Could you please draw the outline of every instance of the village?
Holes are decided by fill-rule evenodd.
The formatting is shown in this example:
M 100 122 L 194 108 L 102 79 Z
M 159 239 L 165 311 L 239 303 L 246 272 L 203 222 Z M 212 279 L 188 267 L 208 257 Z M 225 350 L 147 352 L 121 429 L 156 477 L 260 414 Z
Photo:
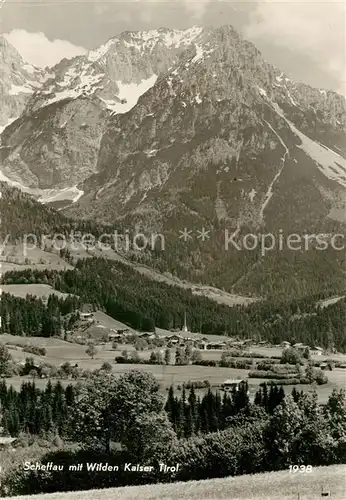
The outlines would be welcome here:
M 251 338 L 242 340 L 225 335 L 205 335 L 198 333 L 189 331 L 186 314 L 184 316 L 184 324 L 182 330 L 174 330 L 170 331 L 159 328 L 155 328 L 155 332 L 139 332 L 125 325 L 114 320 L 118 325 L 117 329 L 113 327 L 107 328 L 103 320 L 107 317 L 102 313 L 87 313 L 81 312 L 80 314 L 85 326 L 83 332 L 74 336 L 74 340 L 78 342 L 86 341 L 88 339 L 103 342 L 116 342 L 119 344 L 135 344 L 140 339 L 145 341 L 149 344 L 156 340 L 158 346 L 168 348 L 189 346 L 202 351 L 221 351 L 229 349 L 246 349 L 251 351 L 251 347 L 268 348 L 277 348 L 284 349 L 289 347 L 293 347 L 303 354 L 307 348 L 312 356 L 319 356 L 324 354 L 324 349 L 318 346 L 311 346 L 301 343 L 296 343 L 292 345 L 289 341 L 284 341 L 277 345 L 273 345 L 267 341 L 257 341 Z

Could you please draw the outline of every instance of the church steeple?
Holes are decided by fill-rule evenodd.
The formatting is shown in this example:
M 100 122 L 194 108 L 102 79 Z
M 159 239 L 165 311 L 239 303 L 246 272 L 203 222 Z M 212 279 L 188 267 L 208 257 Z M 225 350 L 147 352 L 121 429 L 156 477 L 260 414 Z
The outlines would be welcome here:
M 188 332 L 186 317 L 186 312 L 185 310 L 184 317 L 184 323 L 183 330 L 184 332 Z

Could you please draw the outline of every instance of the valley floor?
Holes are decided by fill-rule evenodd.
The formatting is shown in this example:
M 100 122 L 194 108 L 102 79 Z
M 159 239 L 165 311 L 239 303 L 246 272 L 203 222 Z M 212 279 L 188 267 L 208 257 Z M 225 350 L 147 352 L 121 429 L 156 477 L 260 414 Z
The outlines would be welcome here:
M 322 467 L 314 468 L 311 473 L 292 473 L 285 471 L 199 481 L 194 481 L 183 483 L 150 485 L 112 489 L 48 494 L 30 496 L 10 497 L 14 500 L 174 500 L 178 499 L 187 500 L 314 500 L 321 498 L 330 498 L 334 500 L 340 500 L 345 498 L 346 486 L 346 465 Z M 325 497 L 321 497 L 321 492 L 330 493 Z
M 9 350 L 15 362 L 23 362 L 29 356 L 39 363 L 48 363 L 58 367 L 68 360 L 73 366 L 76 362 L 80 368 L 92 370 L 99 369 L 105 361 L 111 363 L 113 373 L 120 375 L 127 371 L 135 369 L 152 373 L 159 381 L 165 394 L 168 387 L 172 384 L 176 387 L 184 383 L 208 380 L 214 390 L 228 378 L 240 378 L 248 379 L 249 384 L 250 394 L 254 395 L 258 388 L 259 384 L 268 380 L 259 378 L 253 379 L 248 378 L 249 370 L 245 369 L 224 368 L 209 366 L 188 365 L 182 366 L 172 365 L 132 364 L 118 364 L 114 363 L 115 356 L 120 356 L 124 348 L 130 353 L 134 350 L 134 346 L 129 344 L 119 344 L 117 351 L 112 349 L 111 343 L 96 346 L 98 351 L 93 360 L 85 352 L 86 346 L 68 342 L 56 338 L 24 337 L 2 334 L 0 338 L 0 343 L 8 344 Z M 346 369 L 337 368 L 326 372 L 329 382 L 323 386 L 311 385 L 297 385 L 297 389 L 306 392 L 316 389 L 320 402 L 325 403 L 334 388 L 338 389 L 346 387 Z M 27 353 L 17 347 L 26 344 L 45 347 L 47 353 L 44 357 Z M 14 376 L 6 379 L 7 385 L 19 390 L 24 381 L 32 381 L 31 377 Z M 252 350 L 265 356 L 280 355 L 283 350 L 278 348 L 263 348 L 259 347 Z M 223 351 L 201 351 L 202 357 L 206 359 L 220 360 Z M 47 385 L 47 379 L 35 378 L 36 387 L 43 388 Z M 149 360 L 151 349 L 139 353 L 141 357 Z M 342 362 L 346 362 L 346 355 L 339 354 L 332 357 Z M 77 382 L 71 379 L 62 380 L 63 385 L 73 384 Z M 293 386 L 289 385 L 284 387 L 285 392 L 291 393 Z M 318 356 L 313 359 L 322 360 L 326 356 Z M 16 348 L 11 347 L 11 344 L 17 344 Z M 175 355 L 172 349 L 172 357 Z

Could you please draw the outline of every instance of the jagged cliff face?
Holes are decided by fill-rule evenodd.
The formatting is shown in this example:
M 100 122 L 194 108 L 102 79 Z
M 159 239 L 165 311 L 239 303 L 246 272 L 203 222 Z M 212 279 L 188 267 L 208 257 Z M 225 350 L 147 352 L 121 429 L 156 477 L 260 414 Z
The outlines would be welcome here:
M 88 55 L 62 62 L 54 68 L 55 76 L 31 96 L 21 117 L 2 133 L 2 171 L 9 177 L 37 191 L 47 189 L 40 201 L 72 200 L 76 202 L 65 210 L 69 215 L 109 222 L 119 221 L 128 228 L 136 224 L 148 231 L 164 232 L 170 248 L 148 263 L 194 281 L 201 281 L 240 293 L 299 295 L 318 292 L 326 286 L 327 275 L 334 291 L 344 287 L 344 265 L 340 252 L 277 252 L 262 257 L 257 252 L 224 251 L 225 228 L 238 239 L 248 232 L 259 233 L 323 233 L 327 241 L 334 232 L 343 232 L 345 227 L 346 153 L 346 111 L 345 98 L 335 93 L 317 89 L 292 81 L 278 69 L 266 62 L 254 45 L 242 39 L 230 26 L 217 29 L 193 28 L 184 32 L 165 30 L 121 34 Z M 210 230 L 211 237 L 206 243 L 199 240 L 184 246 L 178 238 L 179 229 Z
M 3 162 L 2 171 L 7 177 L 32 188 L 50 189 L 48 188 L 62 189 L 78 184 L 97 171 L 97 159 L 99 144 L 109 116 L 114 113 L 123 114 L 135 106 L 139 97 L 154 85 L 159 75 L 166 72 L 171 65 L 178 59 L 180 53 L 200 35 L 202 30 L 197 28 L 185 31 L 163 30 L 135 33 L 127 32 L 110 40 L 104 45 L 84 56 L 77 57 L 72 60 L 63 60 L 53 68 L 54 78 L 48 80 L 30 98 L 20 120 L 8 127 L 2 136 L 2 154 Z
M 135 225 L 147 234 L 153 231 L 163 233 L 166 239 L 166 251 L 157 253 L 146 262 L 190 280 L 218 286 L 232 292 L 258 295 L 293 296 L 315 293 L 331 286 L 334 291 L 344 288 L 344 263 L 340 252 L 328 249 L 324 252 L 316 251 L 313 243 L 299 252 L 278 250 L 279 234 L 323 234 L 330 246 L 331 234 L 345 232 L 346 173 L 345 124 L 346 114 L 345 99 L 341 96 L 292 82 L 279 70 L 267 63 L 253 45 L 241 39 L 231 27 L 204 31 L 195 46 L 188 47 L 178 60 L 139 100 L 129 113 L 111 116 L 101 142 L 96 173 L 83 183 L 84 197 L 67 210 L 69 214 L 111 222 L 117 219 L 130 229 Z M 246 233 L 259 234 L 273 233 L 276 248 L 262 256 L 259 244 L 251 251 L 243 250 Z M 193 238 L 185 244 L 179 237 L 184 228 L 193 231 Z M 225 231 L 232 236 L 239 248 L 225 245 Z M 197 238 L 197 231 L 209 230 L 207 241 Z
M 1 73 L 0 90 L 1 100 L 0 123 L 0 132 L 11 122 L 20 116 L 32 94 L 40 87 L 48 76 L 45 71 L 30 64 L 25 63 L 14 47 L 0 34 L 0 61 Z
M 346 186 L 345 135 L 346 106 L 343 96 L 294 83 L 265 61 L 253 45 L 245 41 L 230 27 L 203 31 L 195 44 L 186 49 L 175 64 L 140 98 L 136 106 L 126 114 L 112 115 L 103 136 L 98 157 L 97 174 L 86 181 L 83 188 L 85 194 L 70 212 L 111 221 L 115 216 L 134 217 L 162 229 L 173 224 L 173 219 L 179 218 L 181 222 L 196 219 L 209 223 L 227 221 L 236 231 L 243 227 L 261 227 L 269 221 L 269 226 L 282 224 L 303 227 L 310 224 L 312 215 L 316 221 L 328 217 L 336 219 L 342 217 L 343 199 Z

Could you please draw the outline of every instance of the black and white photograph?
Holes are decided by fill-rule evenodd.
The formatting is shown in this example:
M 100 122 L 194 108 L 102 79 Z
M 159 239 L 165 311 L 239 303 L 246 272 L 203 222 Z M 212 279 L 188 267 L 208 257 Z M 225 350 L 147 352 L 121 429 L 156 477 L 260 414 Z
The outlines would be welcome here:
M 346 498 L 346 2 L 329 0 L 0 0 L 0 497 L 15 500 L 339 500 Z

